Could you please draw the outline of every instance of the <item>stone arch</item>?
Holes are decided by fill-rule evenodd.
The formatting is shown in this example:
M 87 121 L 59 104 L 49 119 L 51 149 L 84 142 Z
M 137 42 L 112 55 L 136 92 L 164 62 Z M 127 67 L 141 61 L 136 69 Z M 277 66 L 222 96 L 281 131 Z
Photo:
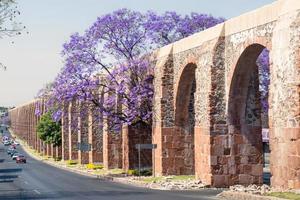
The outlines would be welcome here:
M 196 67 L 197 67 L 195 63 L 189 63 L 183 69 L 178 82 L 176 90 L 175 113 L 175 128 L 174 137 L 178 138 L 177 146 L 178 156 L 177 164 L 181 164 L 180 169 L 180 174 L 195 174 L 195 164 L 194 141 L 195 112 L 194 103 L 195 100 L 194 95 L 196 88 L 196 78 L 195 80 Z
M 186 94 L 192 93 L 191 92 L 191 91 L 195 85 L 195 76 L 196 66 L 194 63 L 190 63 L 186 65 L 186 66 L 183 70 L 179 79 L 177 86 L 177 92 L 175 106 L 175 125 L 178 126 L 183 126 L 186 121 L 187 123 L 188 117 L 188 107 L 190 102 L 190 98 L 191 96 Z
M 230 86 L 228 104 L 228 123 L 231 125 L 239 125 L 245 123 L 245 110 L 246 106 L 245 102 L 247 97 L 248 87 L 251 77 L 252 73 L 257 73 L 256 70 L 257 70 L 256 61 L 258 57 L 265 47 L 260 44 L 254 44 L 249 46 L 244 50 L 236 64 L 233 74 Z
M 233 72 L 229 90 L 227 117 L 227 122 L 229 126 L 229 137 L 232 137 L 231 155 L 235 158 L 231 162 L 232 171 L 236 172 L 233 184 L 234 183 L 245 184 L 245 185 L 252 184 L 263 184 L 263 152 L 262 129 L 262 118 L 261 120 L 262 111 L 260 99 L 259 84 L 259 78 L 257 62 L 258 57 L 266 47 L 262 44 L 254 43 L 246 47 L 238 59 Z

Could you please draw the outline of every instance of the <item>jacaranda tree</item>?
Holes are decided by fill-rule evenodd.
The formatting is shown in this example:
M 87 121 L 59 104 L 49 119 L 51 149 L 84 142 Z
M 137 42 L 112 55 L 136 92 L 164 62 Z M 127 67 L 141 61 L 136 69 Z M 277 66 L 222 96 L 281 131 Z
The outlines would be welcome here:
M 46 108 L 53 111 L 52 117 L 58 121 L 66 110 L 65 105 L 76 100 L 86 107 L 100 113 L 104 118 L 108 119 L 110 129 L 119 129 L 122 124 L 127 125 L 134 125 L 140 123 L 150 125 L 152 118 L 153 80 L 154 77 L 153 72 L 154 67 L 149 60 L 147 55 L 154 49 L 176 41 L 200 31 L 204 30 L 224 21 L 224 18 L 216 18 L 210 15 L 194 13 L 184 16 L 180 15 L 175 12 L 167 12 L 160 14 L 150 11 L 143 13 L 126 9 L 121 9 L 100 17 L 82 34 L 76 33 L 70 36 L 70 41 L 64 44 L 62 54 L 65 61 L 64 66 L 52 84 L 41 92 L 38 97 L 46 100 Z M 268 52 L 265 51 L 259 58 L 258 63 L 261 67 L 260 80 L 262 94 L 267 95 L 268 88 L 263 85 L 268 85 L 268 79 L 266 69 L 268 69 Z M 87 109 L 81 109 L 78 115 L 86 115 Z M 261 99 L 266 103 L 266 97 Z
M 41 93 L 40 97 L 47 96 L 46 104 L 47 108 L 54 110 L 53 115 L 54 119 L 58 120 L 64 111 L 63 107 L 68 103 L 76 100 L 89 103 L 84 106 L 90 106 L 95 110 L 102 113 L 108 119 L 110 129 L 119 129 L 121 124 L 130 125 L 141 123 L 150 125 L 152 118 L 153 78 L 153 66 L 146 56 L 154 49 L 178 40 L 195 33 L 213 26 L 224 21 L 224 18 L 215 18 L 209 15 L 198 14 L 194 13 L 190 15 L 183 16 L 173 12 L 167 12 L 161 15 L 152 12 L 142 13 L 125 9 L 121 9 L 108 14 L 98 17 L 91 27 L 86 30 L 84 34 L 75 33 L 70 37 L 70 41 L 64 44 L 62 54 L 65 61 L 65 65 L 54 81 L 50 90 Z M 102 94 L 107 98 L 99 98 Z

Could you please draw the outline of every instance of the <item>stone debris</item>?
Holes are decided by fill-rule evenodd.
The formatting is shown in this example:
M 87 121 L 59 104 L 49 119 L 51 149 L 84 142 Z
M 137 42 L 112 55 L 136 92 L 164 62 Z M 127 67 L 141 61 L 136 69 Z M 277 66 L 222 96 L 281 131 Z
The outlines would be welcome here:
M 143 179 L 148 177 L 133 177 L 127 176 L 129 177 L 123 177 L 118 179 L 119 181 L 133 184 L 137 186 L 147 187 L 152 189 L 167 190 L 197 190 L 202 189 L 207 187 L 207 185 L 203 184 L 201 181 L 192 179 L 182 180 L 173 180 L 172 176 L 167 177 L 163 177 L 163 179 L 157 181 L 153 181 L 149 183 L 144 182 Z
M 154 189 L 167 190 L 196 190 L 205 188 L 208 185 L 203 184 L 201 181 L 192 179 L 182 180 L 173 180 L 173 177 L 169 176 L 171 177 L 165 177 L 161 180 L 157 181 L 153 181 L 150 183 L 145 183 L 144 186 Z M 141 184 L 142 181 L 137 177 L 130 177 L 127 182 L 133 182 Z M 142 180 L 145 177 L 141 177 Z
M 151 188 L 155 188 L 159 187 L 159 189 L 166 190 L 195 190 L 202 189 L 206 187 L 207 186 L 200 181 L 192 180 L 187 180 L 185 181 L 162 181 L 150 183 L 149 186 Z
M 244 192 L 252 194 L 264 195 L 265 194 L 271 192 L 271 190 L 270 186 L 266 185 L 259 186 L 257 185 L 251 185 L 247 186 L 239 185 L 234 185 L 229 188 L 230 191 L 240 192 Z

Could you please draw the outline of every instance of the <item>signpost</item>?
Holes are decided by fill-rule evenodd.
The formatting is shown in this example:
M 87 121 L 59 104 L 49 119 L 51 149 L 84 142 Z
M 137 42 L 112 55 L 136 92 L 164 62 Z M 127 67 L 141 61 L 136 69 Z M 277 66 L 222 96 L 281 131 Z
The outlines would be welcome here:
M 155 158 L 154 154 L 155 152 L 153 151 L 157 148 L 157 144 L 137 144 L 136 143 L 135 148 L 138 149 L 138 154 L 139 170 L 139 176 L 140 178 L 141 164 L 141 149 L 151 149 L 152 151 L 152 158 L 153 166 L 156 166 L 155 165 L 155 160 L 154 156 Z M 153 176 L 155 176 L 155 172 L 154 167 L 153 167 L 152 172 L 153 170 Z

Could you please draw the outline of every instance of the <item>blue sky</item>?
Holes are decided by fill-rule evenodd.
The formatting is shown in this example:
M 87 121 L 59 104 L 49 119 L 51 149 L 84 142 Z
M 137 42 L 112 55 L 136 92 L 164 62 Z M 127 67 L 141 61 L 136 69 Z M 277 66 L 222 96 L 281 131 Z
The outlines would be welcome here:
M 7 72 L 0 71 L 0 105 L 9 106 L 18 105 L 24 103 L 33 99 L 38 90 L 43 87 L 46 83 L 52 81 L 62 66 L 62 60 L 60 54 L 62 48 L 62 44 L 67 40 L 71 33 L 83 31 L 92 24 L 96 17 L 120 8 L 127 8 L 141 11 L 152 10 L 159 12 L 163 12 L 167 10 L 173 10 L 183 14 L 187 14 L 191 12 L 208 13 L 217 16 L 221 16 L 227 18 L 231 18 L 273 2 L 276 0 L 146 0 L 46 0 L 18 0 L 18 6 L 21 13 L 19 19 L 27 28 L 28 34 L 24 34 L 18 37 L 0 39 L 0 61 L 8 67 Z

